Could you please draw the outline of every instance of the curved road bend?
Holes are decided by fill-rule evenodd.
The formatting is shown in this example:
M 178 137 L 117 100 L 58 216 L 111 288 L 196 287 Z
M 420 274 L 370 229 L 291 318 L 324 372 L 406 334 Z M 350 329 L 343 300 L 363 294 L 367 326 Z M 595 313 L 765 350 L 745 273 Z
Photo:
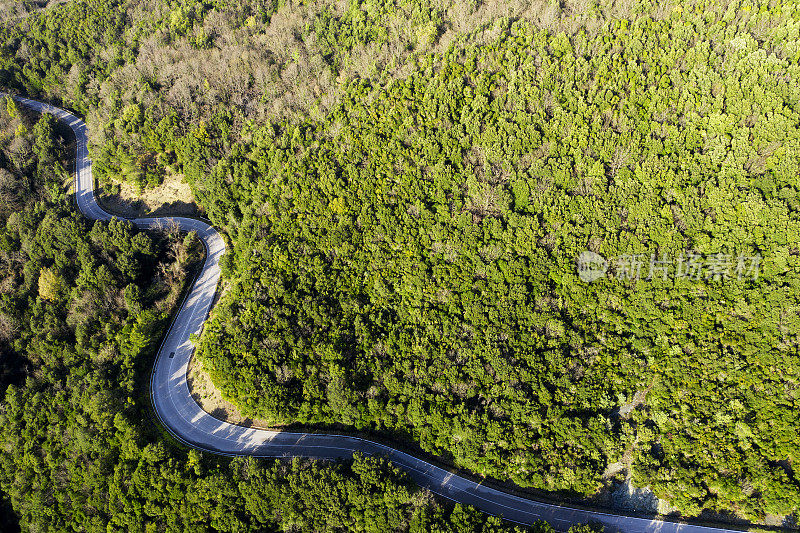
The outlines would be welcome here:
M 219 259 L 225 251 L 225 244 L 215 229 L 200 220 L 182 217 L 134 218 L 133 223 L 140 228 L 149 229 L 174 221 L 183 231 L 196 231 L 206 248 L 207 256 L 201 272 L 169 330 L 157 356 L 151 379 L 151 396 L 157 416 L 172 435 L 185 444 L 208 452 L 225 455 L 287 458 L 296 456 L 320 459 L 350 458 L 354 452 L 384 456 L 407 471 L 418 484 L 441 496 L 518 523 L 529 524 L 541 519 L 549 522 L 558 530 L 566 530 L 570 525 L 596 521 L 603 523 L 609 532 L 642 533 L 728 533 L 733 530 L 627 516 L 566 507 L 533 501 L 484 486 L 385 445 L 350 436 L 269 431 L 244 427 L 221 421 L 207 414 L 192 398 L 187 383 L 187 369 L 193 349 L 189 339 L 190 334 L 199 332 L 211 308 L 220 275 Z M 95 199 L 90 161 L 87 152 L 86 124 L 70 112 L 53 106 L 24 98 L 13 97 L 19 102 L 37 111 L 50 113 L 73 130 L 77 144 L 75 188 L 78 207 L 86 217 L 97 220 L 110 220 L 113 216 L 100 208 Z

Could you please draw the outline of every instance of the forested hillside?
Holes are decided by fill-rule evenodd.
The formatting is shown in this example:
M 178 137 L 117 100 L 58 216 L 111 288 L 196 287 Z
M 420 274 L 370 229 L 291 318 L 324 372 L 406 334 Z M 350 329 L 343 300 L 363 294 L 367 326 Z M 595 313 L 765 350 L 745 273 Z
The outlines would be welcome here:
M 358 79 L 324 119 L 255 131 L 212 170 L 213 190 L 202 201 L 214 220 L 224 221 L 241 210 L 230 230 L 237 243 L 228 274 L 237 281 L 206 333 L 202 355 L 216 382 L 248 412 L 281 422 L 332 423 L 409 435 L 425 449 L 476 472 L 538 488 L 594 494 L 610 464 L 628 461 L 637 485 L 646 485 L 690 516 L 707 509 L 734 512 L 756 520 L 766 513 L 791 514 L 800 507 L 800 489 L 793 468 L 798 458 L 798 248 L 798 145 L 797 24 L 786 14 L 763 12 L 757 41 L 733 10 L 706 21 L 674 14 L 672 21 L 610 21 L 603 36 L 548 34 L 522 22 L 498 27 L 496 41 L 421 59 L 410 77 L 382 85 Z M 591 285 L 579 281 L 574 260 L 585 249 L 610 257 L 636 254 L 675 257 L 688 253 L 763 256 L 759 279 L 718 279 L 704 271 L 700 280 L 604 280 Z M 624 418 L 617 413 L 638 398 L 645 402 Z
M 424 449 L 479 474 L 541 489 L 590 496 L 619 471 L 690 516 L 711 510 L 756 520 L 800 511 L 800 440 L 798 227 L 800 143 L 800 11 L 796 2 L 595 3 L 367 2 L 186 2 L 159 0 L 82 0 L 5 27 L 0 35 L 0 83 L 9 88 L 65 103 L 88 116 L 97 171 L 145 185 L 158 183 L 167 170 L 184 173 L 207 214 L 234 242 L 223 272 L 230 286 L 204 333 L 199 354 L 218 386 L 248 414 L 275 422 L 367 429 L 414 440 Z M 647 277 L 649 258 L 679 258 L 694 253 L 721 261 L 741 256 L 761 258 L 758 272 L 742 277 L 705 269 L 694 278 Z M 586 249 L 606 257 L 645 257 L 641 279 L 605 278 L 589 284 L 578 278 L 576 259 Z
M 24 530 L 141 531 L 251 531 L 271 530 L 338 531 L 511 531 L 501 521 L 465 507 L 444 508 L 384 459 L 356 457 L 352 463 L 272 462 L 247 459 L 221 460 L 173 446 L 157 428 L 145 393 L 154 351 L 192 265 L 199 255 L 197 239 L 166 229 L 163 234 L 146 234 L 121 221 L 91 223 L 77 213 L 63 189 L 68 146 L 50 116 L 32 117 L 4 99 L 0 117 L 0 203 L 0 369 L 0 484 Z M 553 533 L 544 522 L 533 529 L 542 533 Z M 3 518 L 4 531 L 15 527 Z

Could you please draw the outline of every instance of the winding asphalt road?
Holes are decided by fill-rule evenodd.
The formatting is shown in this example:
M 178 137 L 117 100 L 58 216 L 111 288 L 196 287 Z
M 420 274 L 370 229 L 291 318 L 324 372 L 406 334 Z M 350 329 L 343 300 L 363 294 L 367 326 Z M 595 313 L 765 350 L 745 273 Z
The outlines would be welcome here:
M 284 458 L 299 456 L 320 459 L 350 458 L 354 452 L 384 456 L 407 471 L 418 484 L 441 496 L 518 523 L 529 524 L 544 519 L 559 530 L 566 530 L 570 525 L 598 521 L 610 532 L 641 533 L 728 533 L 732 530 L 605 513 L 536 502 L 484 486 L 395 449 L 368 440 L 342 435 L 279 432 L 248 428 L 221 421 L 204 412 L 191 396 L 187 382 L 188 366 L 193 350 L 189 335 L 199 332 L 211 309 L 220 276 L 219 259 L 225 251 L 224 241 L 213 227 L 199 220 L 181 217 L 135 218 L 132 223 L 141 228 L 151 229 L 175 222 L 183 231 L 196 231 L 206 248 L 206 259 L 201 272 L 173 322 L 157 356 L 151 379 L 151 393 L 155 411 L 161 422 L 175 438 L 189 446 L 212 453 L 233 456 L 279 457 Z M 96 202 L 87 145 L 86 126 L 82 120 L 68 111 L 43 103 L 19 97 L 13 98 L 36 111 L 50 113 L 73 130 L 77 146 L 75 188 L 78 207 L 87 218 L 98 220 L 110 220 L 112 215 L 104 211 Z

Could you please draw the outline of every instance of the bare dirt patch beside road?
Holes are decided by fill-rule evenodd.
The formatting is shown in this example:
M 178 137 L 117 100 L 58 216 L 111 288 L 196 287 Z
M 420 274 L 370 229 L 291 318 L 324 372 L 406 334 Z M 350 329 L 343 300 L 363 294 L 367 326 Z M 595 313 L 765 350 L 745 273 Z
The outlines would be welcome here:
M 127 217 L 160 216 L 202 216 L 203 212 L 196 203 L 190 187 L 183 179 L 182 175 L 171 175 L 166 177 L 161 185 L 151 189 L 146 189 L 140 192 L 134 185 L 112 179 L 109 183 L 100 183 L 97 191 L 99 204 L 106 207 L 108 211 Z

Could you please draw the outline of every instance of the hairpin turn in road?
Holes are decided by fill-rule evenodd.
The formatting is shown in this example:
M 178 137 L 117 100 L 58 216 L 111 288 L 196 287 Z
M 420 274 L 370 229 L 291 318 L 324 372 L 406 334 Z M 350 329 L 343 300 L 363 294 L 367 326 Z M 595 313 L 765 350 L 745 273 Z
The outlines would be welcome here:
M 174 319 L 157 355 L 150 385 L 152 401 L 159 420 L 174 437 L 185 445 L 215 454 L 279 458 L 302 457 L 321 459 L 350 458 L 354 452 L 383 456 L 407 471 L 418 484 L 441 496 L 518 523 L 530 524 L 543 519 L 559 530 L 565 530 L 571 525 L 594 521 L 602 523 L 608 531 L 631 533 L 730 533 L 734 530 L 578 509 L 534 501 L 503 492 L 465 478 L 403 452 L 381 444 L 352 436 L 273 431 L 249 428 L 220 421 L 204 411 L 191 396 L 187 381 L 188 366 L 193 352 L 190 335 L 199 333 L 211 309 L 220 276 L 219 260 L 225 251 L 224 241 L 215 229 L 201 220 L 182 217 L 150 217 L 130 220 L 139 228 L 152 229 L 175 223 L 182 231 L 195 231 L 206 247 L 206 258 L 199 275 Z M 49 113 L 71 128 L 76 138 L 75 192 L 78 208 L 86 217 L 96 220 L 110 220 L 114 216 L 102 209 L 96 202 L 87 145 L 86 125 L 80 118 L 67 111 L 48 104 L 13 96 L 16 101 L 39 112 Z

